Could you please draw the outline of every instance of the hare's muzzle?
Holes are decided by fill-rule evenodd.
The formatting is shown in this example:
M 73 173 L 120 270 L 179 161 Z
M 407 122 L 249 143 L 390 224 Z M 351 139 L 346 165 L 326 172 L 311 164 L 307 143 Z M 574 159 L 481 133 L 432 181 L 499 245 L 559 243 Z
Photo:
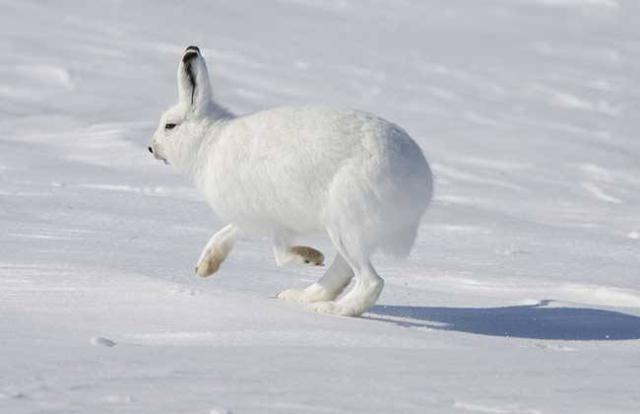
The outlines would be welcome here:
M 155 159 L 163 161 L 166 164 L 168 164 L 168 161 L 156 151 L 154 150 L 153 146 L 149 146 L 148 149 L 149 152 L 153 155 Z

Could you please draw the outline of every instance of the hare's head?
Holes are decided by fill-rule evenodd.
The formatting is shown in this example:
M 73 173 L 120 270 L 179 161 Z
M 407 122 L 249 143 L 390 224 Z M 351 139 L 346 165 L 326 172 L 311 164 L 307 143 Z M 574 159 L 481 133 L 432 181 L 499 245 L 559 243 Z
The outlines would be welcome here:
M 197 46 L 188 46 L 185 51 L 179 63 L 177 75 L 179 102 L 164 113 L 154 134 L 152 142 L 148 149 L 156 158 L 177 165 L 184 164 L 202 138 L 202 127 L 215 111 L 216 106 L 213 102 L 206 64 Z

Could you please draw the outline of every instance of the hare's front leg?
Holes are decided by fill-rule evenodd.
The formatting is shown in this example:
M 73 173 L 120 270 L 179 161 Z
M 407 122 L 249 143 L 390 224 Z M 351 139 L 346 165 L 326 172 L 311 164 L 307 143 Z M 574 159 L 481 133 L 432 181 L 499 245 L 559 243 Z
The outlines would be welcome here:
M 325 301 L 331 301 L 337 297 L 349 283 L 354 274 L 352 269 L 346 262 L 342 256 L 338 253 L 332 264 L 320 280 L 304 289 L 288 289 L 278 294 L 279 299 L 304 303 L 309 303 Z
M 324 255 L 316 249 L 306 246 L 291 246 L 289 237 L 283 236 L 279 236 L 274 238 L 273 245 L 273 250 L 275 261 L 278 266 L 284 266 L 290 264 L 303 264 L 315 266 L 320 266 L 324 265 Z
M 222 263 L 226 258 L 233 247 L 238 229 L 233 224 L 229 224 L 220 230 L 212 236 L 204 248 L 198 260 L 196 267 L 196 273 L 200 276 L 205 277 L 209 276 L 217 271 Z

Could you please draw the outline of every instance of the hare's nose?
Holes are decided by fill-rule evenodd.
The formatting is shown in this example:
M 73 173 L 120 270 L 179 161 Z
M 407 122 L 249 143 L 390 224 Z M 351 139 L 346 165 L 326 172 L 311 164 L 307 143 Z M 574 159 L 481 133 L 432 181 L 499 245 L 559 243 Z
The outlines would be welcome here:
M 150 145 L 148 148 L 148 150 L 152 155 L 153 153 L 153 149 Z

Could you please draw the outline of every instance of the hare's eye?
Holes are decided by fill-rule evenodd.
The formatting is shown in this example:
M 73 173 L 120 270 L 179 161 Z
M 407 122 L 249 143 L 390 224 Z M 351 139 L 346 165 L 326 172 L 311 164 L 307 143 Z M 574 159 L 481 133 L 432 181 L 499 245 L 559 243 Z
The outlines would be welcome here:
M 177 124 L 173 123 L 169 123 L 165 124 L 165 130 L 170 130 L 176 127 Z

